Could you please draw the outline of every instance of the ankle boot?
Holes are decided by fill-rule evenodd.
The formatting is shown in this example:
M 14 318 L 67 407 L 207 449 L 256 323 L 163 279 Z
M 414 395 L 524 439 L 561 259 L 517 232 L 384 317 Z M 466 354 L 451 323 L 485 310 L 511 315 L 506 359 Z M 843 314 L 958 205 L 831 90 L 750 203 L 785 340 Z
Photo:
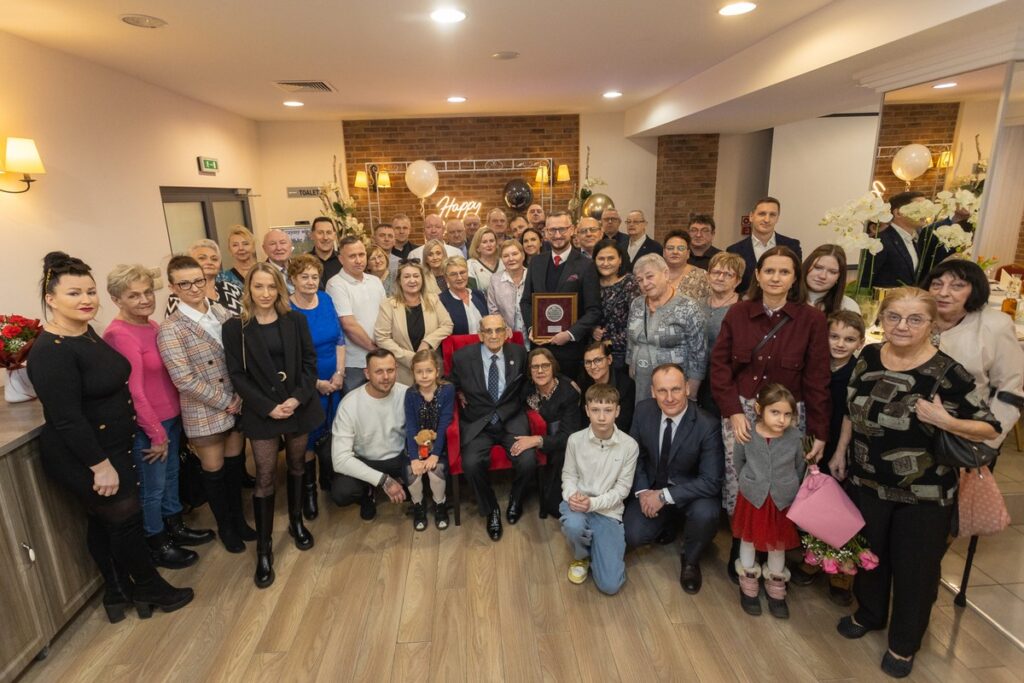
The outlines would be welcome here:
M 243 479 L 245 473 L 244 456 L 225 457 L 225 485 L 228 516 L 231 521 L 232 527 L 238 536 L 244 541 L 255 541 L 257 537 L 255 530 L 246 523 L 243 509 L 241 492 L 244 484 Z
M 765 590 L 768 597 L 768 608 L 771 615 L 780 619 L 789 619 L 788 605 L 786 601 L 787 589 L 787 583 L 791 576 L 790 571 L 784 567 L 782 572 L 777 573 L 769 570 L 766 563 L 762 569 L 762 575 L 764 579 Z
M 296 546 L 299 550 L 307 550 L 313 547 L 314 541 L 312 534 L 307 530 L 303 523 L 302 506 L 303 508 L 304 475 L 294 475 L 289 473 L 287 477 L 287 494 L 289 523 L 288 528 L 289 535 L 293 538 Z
M 272 538 L 274 507 L 274 494 L 264 497 L 253 496 L 254 517 L 256 525 L 257 541 L 257 553 L 254 580 L 257 587 L 262 589 L 268 587 L 274 582 L 275 576 L 273 568 Z
M 761 567 L 756 564 L 751 568 L 745 568 L 737 558 L 733 566 L 737 574 L 740 591 L 740 600 L 741 606 L 746 613 L 755 616 L 761 615 L 762 611 L 759 595 L 760 591 L 759 579 L 761 575 Z
M 134 585 L 132 599 L 140 618 L 150 618 L 154 606 L 165 612 L 175 611 L 188 604 L 195 597 L 192 588 L 176 588 L 167 583 L 160 575 L 152 563 L 143 532 L 141 512 L 122 522 L 109 523 L 107 527 L 109 534 L 111 553 L 117 566 L 124 568 Z
M 225 549 L 232 553 L 240 553 L 245 551 L 245 545 L 237 532 L 229 514 L 226 492 L 225 468 L 214 472 L 202 471 L 203 484 L 206 491 L 210 508 L 217 522 L 218 532 Z
M 180 513 L 164 518 L 165 531 L 175 545 L 180 546 L 198 546 L 214 540 L 215 536 L 214 531 L 207 529 L 192 529 L 186 526 L 183 521 Z
M 318 518 L 318 499 L 316 469 L 316 459 L 305 462 L 302 482 L 303 490 L 302 515 L 308 520 L 312 520 Z
M 146 538 L 152 560 L 154 565 L 170 569 L 181 569 L 193 565 L 199 558 L 198 554 L 193 551 L 176 546 L 166 532 L 160 532 Z

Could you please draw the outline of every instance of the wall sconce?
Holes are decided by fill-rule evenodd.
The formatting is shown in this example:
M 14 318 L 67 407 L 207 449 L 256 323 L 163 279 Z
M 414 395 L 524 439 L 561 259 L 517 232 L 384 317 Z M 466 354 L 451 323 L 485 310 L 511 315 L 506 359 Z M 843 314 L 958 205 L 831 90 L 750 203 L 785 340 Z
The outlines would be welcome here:
M 938 159 L 936 166 L 940 169 L 947 169 L 953 165 L 953 156 L 951 150 L 947 150 L 940 153 Z
M 354 187 L 361 189 L 368 189 L 368 182 L 367 173 L 364 171 L 357 171 L 354 182 Z
M 535 179 L 535 182 L 539 184 L 545 185 L 549 184 L 549 170 L 547 165 L 542 165 L 537 168 Z
M 35 180 L 30 174 L 42 175 L 46 173 L 37 150 L 34 140 L 25 138 L 16 138 L 12 137 L 6 139 L 6 162 L 0 169 L 0 173 L 8 172 L 24 174 L 21 180 L 26 185 L 24 189 L 11 191 L 0 188 L 0 192 L 16 194 L 27 192 Z
M 570 174 L 569 169 L 567 164 L 560 164 L 557 169 L 556 180 L 558 182 L 566 182 L 570 181 Z
M 387 189 L 391 188 L 391 183 L 389 173 L 386 171 L 380 171 L 377 175 L 377 180 L 376 184 L 378 189 Z

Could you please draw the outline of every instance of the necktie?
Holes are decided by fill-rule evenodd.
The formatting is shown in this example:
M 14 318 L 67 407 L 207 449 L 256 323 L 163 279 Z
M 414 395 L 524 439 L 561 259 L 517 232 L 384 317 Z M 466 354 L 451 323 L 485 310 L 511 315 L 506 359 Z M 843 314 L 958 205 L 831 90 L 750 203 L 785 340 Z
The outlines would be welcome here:
M 492 353 L 491 360 L 488 372 L 488 383 L 487 381 L 488 390 L 496 406 L 500 398 L 499 385 L 499 370 L 497 364 L 498 356 Z M 491 418 L 490 423 L 494 424 L 499 420 L 496 411 Z
M 560 256 L 556 254 L 553 258 L 555 267 L 559 267 L 561 263 L 561 258 Z
M 660 452 L 654 486 L 655 489 L 661 489 L 666 487 L 668 483 L 668 476 L 667 472 L 672 440 L 672 419 L 666 418 L 661 444 Z

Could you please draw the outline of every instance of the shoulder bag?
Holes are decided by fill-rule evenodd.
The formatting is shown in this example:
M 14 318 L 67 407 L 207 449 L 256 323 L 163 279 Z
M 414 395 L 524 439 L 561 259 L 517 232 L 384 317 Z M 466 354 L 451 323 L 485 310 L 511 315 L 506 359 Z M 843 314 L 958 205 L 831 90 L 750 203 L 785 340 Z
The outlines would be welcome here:
M 952 468 L 968 468 L 975 469 L 990 465 L 995 459 L 998 454 L 998 449 L 981 442 L 971 440 L 936 427 L 932 439 L 932 452 L 937 463 Z M 942 381 L 953 365 L 949 365 L 936 380 L 935 386 L 927 400 L 932 401 L 937 394 Z

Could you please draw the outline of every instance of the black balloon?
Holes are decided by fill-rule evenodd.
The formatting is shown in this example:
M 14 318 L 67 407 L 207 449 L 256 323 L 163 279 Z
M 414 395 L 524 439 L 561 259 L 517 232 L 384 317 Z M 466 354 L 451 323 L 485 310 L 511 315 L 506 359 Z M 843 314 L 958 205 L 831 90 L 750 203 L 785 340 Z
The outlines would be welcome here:
M 533 200 L 533 193 L 531 188 L 528 183 L 521 179 L 510 180 L 505 186 L 504 191 L 504 200 L 507 206 L 516 211 L 525 211 L 531 204 Z

